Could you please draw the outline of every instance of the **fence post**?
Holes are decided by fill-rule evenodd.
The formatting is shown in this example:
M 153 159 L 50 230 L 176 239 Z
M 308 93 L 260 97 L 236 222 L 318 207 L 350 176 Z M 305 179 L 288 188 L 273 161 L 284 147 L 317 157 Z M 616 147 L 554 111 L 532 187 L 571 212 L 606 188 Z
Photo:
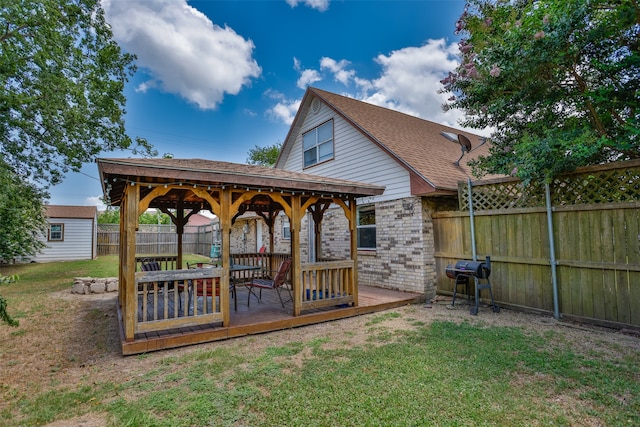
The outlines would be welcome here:
M 550 262 L 552 278 L 553 301 L 554 309 L 554 318 L 558 320 L 560 319 L 558 296 L 557 273 L 556 268 L 555 249 L 552 216 L 552 210 L 550 192 L 550 187 L 548 183 L 545 183 L 545 194 L 548 230 L 550 253 Z

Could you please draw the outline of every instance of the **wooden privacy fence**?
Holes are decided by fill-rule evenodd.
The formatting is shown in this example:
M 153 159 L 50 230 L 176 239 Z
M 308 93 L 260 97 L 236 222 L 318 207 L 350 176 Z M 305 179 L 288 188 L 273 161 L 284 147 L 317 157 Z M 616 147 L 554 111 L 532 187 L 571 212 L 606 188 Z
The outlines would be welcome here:
M 177 236 L 175 226 L 171 225 L 158 225 L 140 224 L 139 229 L 136 233 L 136 254 L 177 254 Z M 183 236 L 183 252 L 209 256 L 213 239 L 213 231 L 210 225 L 204 226 L 185 226 Z M 119 251 L 120 228 L 118 224 L 99 224 L 97 234 L 97 255 L 117 255 Z
M 554 313 L 551 241 L 555 247 L 558 306 L 560 315 L 566 318 L 618 328 L 640 327 L 640 161 L 629 161 L 583 169 L 557 178 L 549 186 L 552 233 L 550 238 L 544 185 L 533 184 L 526 186 L 516 179 L 503 179 L 472 183 L 471 190 L 477 256 L 480 261 L 490 254 L 492 264 L 491 279 L 494 295 L 499 304 Z M 459 259 L 471 259 L 473 254 L 468 192 L 468 183 L 459 183 L 460 211 L 433 213 L 438 292 L 444 294 L 453 293 L 453 281 L 445 276 L 445 267 Z

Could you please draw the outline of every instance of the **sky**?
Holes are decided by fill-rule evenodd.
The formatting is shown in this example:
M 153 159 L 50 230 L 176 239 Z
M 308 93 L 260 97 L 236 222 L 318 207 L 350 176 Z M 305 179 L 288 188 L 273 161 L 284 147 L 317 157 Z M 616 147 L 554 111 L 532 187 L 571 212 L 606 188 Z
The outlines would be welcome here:
M 455 22 L 463 12 L 465 0 L 201 0 L 101 0 L 107 21 L 111 25 L 115 39 L 124 50 L 136 55 L 137 72 L 125 86 L 126 104 L 125 126 L 131 138 L 142 137 L 152 144 L 160 156 L 170 153 L 175 158 L 194 158 L 245 163 L 250 149 L 283 142 L 307 87 L 312 86 L 459 128 L 460 111 L 444 112 L 441 107 L 448 95 L 439 93 L 440 81 L 458 65 L 458 36 L 454 34 Z M 96 163 L 88 163 L 77 173 L 69 173 L 61 184 L 50 189 L 50 205 L 96 205 L 103 209 L 100 199 L 102 192 Z M 130 152 L 102 152 L 98 157 L 134 157 Z

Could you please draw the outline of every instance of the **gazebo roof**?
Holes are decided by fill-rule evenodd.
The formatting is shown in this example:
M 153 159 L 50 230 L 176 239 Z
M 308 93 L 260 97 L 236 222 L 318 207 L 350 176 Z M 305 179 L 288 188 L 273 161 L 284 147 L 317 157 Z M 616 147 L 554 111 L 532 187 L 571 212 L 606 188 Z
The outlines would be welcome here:
M 362 197 L 382 194 L 385 188 L 381 186 L 259 166 L 199 159 L 149 158 L 104 158 L 96 160 L 100 174 L 104 195 L 110 205 L 120 205 L 126 185 L 141 185 L 142 193 L 160 185 L 181 186 L 204 189 L 221 188 L 228 186 L 268 192 L 278 192 L 315 194 L 331 197 Z M 170 192 L 164 198 L 164 202 L 171 202 L 182 196 L 176 192 Z M 183 199 L 184 207 L 188 208 L 190 203 L 200 205 L 201 199 Z M 158 204 L 164 203 L 161 199 Z

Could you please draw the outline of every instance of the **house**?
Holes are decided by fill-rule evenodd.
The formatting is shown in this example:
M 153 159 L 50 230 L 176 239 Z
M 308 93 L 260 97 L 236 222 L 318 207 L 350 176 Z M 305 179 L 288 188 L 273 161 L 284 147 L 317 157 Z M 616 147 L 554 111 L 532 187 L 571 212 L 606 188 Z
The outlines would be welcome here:
M 203 226 L 207 226 L 211 224 L 212 218 L 206 216 L 198 213 L 199 214 L 194 214 L 189 217 L 185 228 L 185 232 L 189 233 L 189 232 L 193 233 L 197 232 L 197 228 Z
M 97 206 L 73 206 L 49 205 L 46 207 L 47 227 L 46 236 L 42 236 L 47 246 L 31 260 L 39 262 L 78 260 L 86 260 L 95 258 L 97 253 Z
M 432 212 L 457 209 L 457 183 L 472 177 L 468 161 L 480 154 L 488 154 L 488 148 L 480 136 L 395 111 L 315 88 L 308 87 L 274 168 L 385 186 L 384 194 L 357 199 L 357 239 L 359 280 L 361 284 L 422 293 L 428 298 L 434 295 L 436 279 Z M 313 217 L 309 215 L 300 235 L 309 239 L 302 246 L 308 248 L 307 256 L 310 262 L 322 259 L 342 258 L 349 247 L 348 235 L 344 235 L 344 219 L 331 213 L 340 211 L 333 206 L 327 209 L 320 233 L 304 233 L 304 227 L 312 229 Z M 320 242 L 311 241 L 315 235 L 321 235 Z M 462 150 L 463 144 L 471 144 L 473 152 L 466 147 Z M 451 142 L 455 136 L 460 143 Z

